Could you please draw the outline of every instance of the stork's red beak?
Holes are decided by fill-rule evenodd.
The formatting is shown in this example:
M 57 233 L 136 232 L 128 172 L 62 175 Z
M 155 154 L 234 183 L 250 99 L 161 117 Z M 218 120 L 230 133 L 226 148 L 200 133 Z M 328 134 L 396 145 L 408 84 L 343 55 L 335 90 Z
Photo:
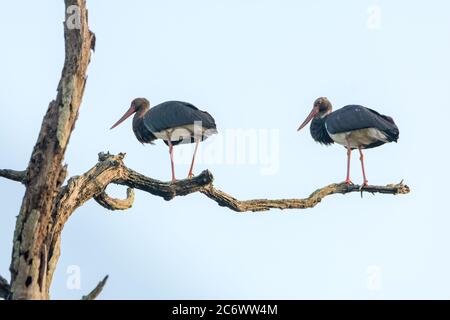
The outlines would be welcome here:
M 314 107 L 310 113 L 304 121 L 297 130 L 298 131 L 299 131 L 307 125 L 318 113 L 318 108 Z
M 136 110 L 134 106 L 131 106 L 127 112 L 109 129 L 112 129 L 116 127 L 136 112 Z

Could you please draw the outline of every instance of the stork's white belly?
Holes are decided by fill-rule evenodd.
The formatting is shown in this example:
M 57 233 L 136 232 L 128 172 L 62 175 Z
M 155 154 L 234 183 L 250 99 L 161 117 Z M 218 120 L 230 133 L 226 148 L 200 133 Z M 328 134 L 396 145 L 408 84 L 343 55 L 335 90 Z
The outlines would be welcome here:
M 218 132 L 217 130 L 211 129 L 206 129 L 201 126 L 192 124 L 194 125 L 189 125 L 181 126 L 164 130 L 157 132 L 152 132 L 157 138 L 168 141 L 169 140 L 174 141 L 185 140 L 189 140 L 193 137 L 197 137 L 201 138 L 203 135 L 208 137 Z
M 351 131 L 341 133 L 333 134 L 328 133 L 332 140 L 337 143 L 347 147 L 350 143 L 350 148 L 356 148 L 369 145 L 378 141 L 388 142 L 385 134 L 379 130 L 375 128 L 365 128 L 367 129 L 362 129 Z

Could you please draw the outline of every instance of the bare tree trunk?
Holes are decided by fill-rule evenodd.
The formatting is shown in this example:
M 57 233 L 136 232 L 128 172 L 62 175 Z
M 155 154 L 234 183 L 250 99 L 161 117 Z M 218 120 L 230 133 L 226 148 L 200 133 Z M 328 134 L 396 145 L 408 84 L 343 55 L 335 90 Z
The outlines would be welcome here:
M 11 267 L 11 299 L 49 299 L 49 287 L 59 253 L 59 239 L 54 239 L 53 226 L 55 219 L 53 214 L 59 190 L 66 177 L 66 168 L 63 164 L 64 155 L 77 118 L 85 87 L 87 67 L 89 63 L 94 41 L 94 36 L 88 28 L 87 12 L 85 0 L 65 0 L 66 20 L 64 24 L 65 46 L 65 61 L 56 99 L 51 102 L 42 123 L 40 133 L 29 163 L 24 181 L 26 189 L 19 215 L 16 224 Z

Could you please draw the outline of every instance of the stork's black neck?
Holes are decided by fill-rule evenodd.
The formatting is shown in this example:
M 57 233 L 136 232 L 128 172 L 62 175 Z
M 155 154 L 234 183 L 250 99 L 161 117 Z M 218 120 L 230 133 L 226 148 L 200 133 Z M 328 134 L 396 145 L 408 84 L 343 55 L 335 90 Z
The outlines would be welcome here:
M 316 142 L 327 145 L 334 143 L 334 142 L 329 135 L 326 129 L 325 124 L 327 116 L 323 117 L 317 117 L 313 118 L 313 119 L 310 126 L 310 131 L 311 135 Z
M 141 110 L 134 115 L 133 120 L 133 131 L 138 141 L 142 143 L 152 143 L 156 138 L 152 132 L 145 126 L 144 121 L 144 115 L 148 110 L 149 109 L 141 111 Z

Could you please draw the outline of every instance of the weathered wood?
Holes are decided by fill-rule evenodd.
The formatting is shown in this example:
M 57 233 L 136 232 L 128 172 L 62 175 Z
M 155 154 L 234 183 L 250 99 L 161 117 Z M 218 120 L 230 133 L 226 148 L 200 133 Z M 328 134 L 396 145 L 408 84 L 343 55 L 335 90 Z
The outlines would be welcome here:
M 94 198 L 98 204 L 109 210 L 125 210 L 130 208 L 133 206 L 135 194 L 134 193 L 134 189 L 128 187 L 127 192 L 127 198 L 122 200 L 123 199 L 118 199 L 110 197 L 105 191 L 103 192 L 99 195 L 95 197 Z
M 345 194 L 353 192 L 361 192 L 391 194 L 406 194 L 410 192 L 409 187 L 401 182 L 398 184 L 392 184 L 384 186 L 366 186 L 362 188 L 358 185 L 348 185 L 344 183 L 335 183 L 316 190 L 309 197 L 300 199 L 257 199 L 240 201 L 228 194 L 215 188 L 212 184 L 205 187 L 200 191 L 205 195 L 216 202 L 221 206 L 227 207 L 232 210 L 238 212 L 254 212 L 267 211 L 271 209 L 278 209 L 282 210 L 287 209 L 300 209 L 313 208 L 327 196 L 334 194 Z
M 125 154 L 114 155 L 107 153 L 99 153 L 99 163 L 82 175 L 71 178 L 60 194 L 58 207 L 71 213 L 77 208 L 92 198 L 96 199 L 101 205 L 111 210 L 123 210 L 132 206 L 134 196 L 129 188 L 135 188 L 163 198 L 166 200 L 170 200 L 177 196 L 183 196 L 197 192 L 201 192 L 220 205 L 238 212 L 249 212 L 266 211 L 272 209 L 303 209 L 315 207 L 325 197 L 335 194 L 345 194 L 355 192 L 361 193 L 398 194 L 406 194 L 410 192 L 409 187 L 401 182 L 397 184 L 391 184 L 384 186 L 375 186 L 371 185 L 363 187 L 356 185 L 348 185 L 344 183 L 334 183 L 316 190 L 308 198 L 280 199 L 257 199 L 241 201 L 226 193 L 215 188 L 213 184 L 214 179 L 212 173 L 206 170 L 191 179 L 179 180 L 175 183 L 160 181 L 143 175 L 125 166 L 124 161 Z M 127 199 L 123 200 L 113 199 L 106 195 L 105 190 L 110 183 L 129 186 Z M 69 218 L 61 220 L 62 224 Z
M 168 201 L 178 196 L 183 196 L 197 192 L 202 193 L 220 205 L 237 212 L 250 212 L 266 211 L 272 209 L 300 209 L 313 208 L 325 197 L 335 194 L 345 194 L 354 192 L 363 193 L 375 193 L 396 195 L 410 193 L 409 187 L 402 182 L 383 186 L 370 185 L 362 187 L 358 185 L 348 185 L 344 183 L 334 183 L 318 189 L 306 198 L 280 199 L 263 199 L 239 200 L 228 194 L 215 188 L 213 184 L 214 178 L 211 172 L 206 170 L 190 179 L 179 180 L 175 182 L 165 182 L 145 176 L 125 166 L 124 161 L 125 154 L 114 155 L 107 153 L 99 153 L 99 163 L 81 176 L 76 176 L 69 179 L 68 184 L 62 188 L 58 198 L 57 211 L 60 218 L 66 216 L 60 212 L 65 210 L 70 214 L 77 208 L 93 198 L 101 205 L 110 210 L 124 210 L 132 207 L 134 199 L 134 193 L 132 187 L 163 198 Z M 109 184 L 115 184 L 128 186 L 127 193 L 127 198 L 123 200 L 111 198 L 106 194 L 105 190 Z M 60 219 L 63 224 L 69 217 L 65 219 Z
M 55 201 L 66 174 L 66 168 L 63 164 L 64 155 L 77 118 L 85 87 L 87 66 L 90 60 L 93 35 L 88 28 L 88 20 L 85 0 L 65 0 L 66 18 L 64 25 L 65 51 L 65 61 L 55 100 L 50 103 L 42 123 L 38 139 L 31 156 L 24 181 L 27 186 L 15 228 L 12 261 L 10 266 L 11 276 L 11 291 L 12 299 L 49 299 L 49 282 L 45 277 L 49 274 L 53 274 L 54 269 L 48 266 L 49 259 L 53 258 L 54 249 L 50 245 L 53 236 L 49 230 L 51 230 Z

